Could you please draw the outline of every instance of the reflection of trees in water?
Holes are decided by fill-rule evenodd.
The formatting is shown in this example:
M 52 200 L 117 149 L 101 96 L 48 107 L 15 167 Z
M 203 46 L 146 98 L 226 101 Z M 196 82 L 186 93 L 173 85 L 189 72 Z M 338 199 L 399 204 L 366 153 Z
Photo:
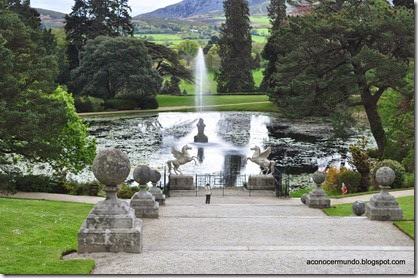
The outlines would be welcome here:
M 251 114 L 223 113 L 218 123 L 217 134 L 224 140 L 237 146 L 243 146 L 248 144 L 250 139 L 251 118 Z

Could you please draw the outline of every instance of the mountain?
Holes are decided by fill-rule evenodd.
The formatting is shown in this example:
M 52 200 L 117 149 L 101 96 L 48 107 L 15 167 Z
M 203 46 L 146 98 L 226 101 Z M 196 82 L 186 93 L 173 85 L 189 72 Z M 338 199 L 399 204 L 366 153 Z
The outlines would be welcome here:
M 47 28 L 60 28 L 64 26 L 64 19 L 66 14 L 60 12 L 44 9 L 39 8 L 35 8 L 38 12 L 40 15 L 41 20 L 43 25 Z
M 211 15 L 213 16 L 218 15 L 223 16 L 223 0 L 184 0 L 176 4 L 170 5 L 164 8 L 161 8 L 154 11 L 136 16 L 134 19 L 147 18 L 186 18 L 204 15 Z M 250 15 L 267 15 L 267 7 L 271 1 L 268 0 L 249 0 Z

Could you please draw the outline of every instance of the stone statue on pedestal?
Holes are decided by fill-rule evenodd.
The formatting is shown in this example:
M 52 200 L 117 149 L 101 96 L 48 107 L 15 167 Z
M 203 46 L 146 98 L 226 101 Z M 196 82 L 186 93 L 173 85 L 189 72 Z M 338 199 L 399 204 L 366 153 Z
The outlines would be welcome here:
M 204 123 L 202 118 L 200 118 L 198 123 L 197 126 L 198 130 L 198 134 L 195 136 L 194 137 L 194 142 L 205 143 L 209 142 L 208 141 L 208 137 L 204 134 L 204 130 L 206 125 Z
M 247 157 L 247 161 L 249 160 L 259 165 L 262 169 L 261 173 L 259 174 L 270 174 L 274 172 L 274 167 L 275 169 L 276 162 L 272 160 L 268 160 L 268 157 L 271 153 L 271 147 L 269 147 L 261 153 L 259 146 L 255 146 L 249 149 L 254 151 L 252 157 Z
M 170 174 L 172 169 L 173 169 L 175 174 L 178 175 L 178 174 L 182 175 L 182 173 L 179 169 L 180 166 L 189 162 L 194 161 L 196 166 L 197 164 L 197 160 L 196 162 L 197 157 L 193 156 L 191 156 L 187 151 L 193 149 L 187 145 L 184 145 L 181 151 L 176 150 L 173 146 L 172 149 L 171 153 L 173 154 L 176 159 L 167 161 L 167 162 Z

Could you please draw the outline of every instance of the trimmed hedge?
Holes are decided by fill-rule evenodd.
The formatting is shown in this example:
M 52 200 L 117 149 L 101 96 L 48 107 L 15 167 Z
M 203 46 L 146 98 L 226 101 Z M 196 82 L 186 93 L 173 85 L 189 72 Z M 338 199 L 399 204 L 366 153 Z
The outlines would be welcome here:
M 76 97 L 74 100 L 75 107 L 77 112 L 81 113 L 84 112 L 99 112 L 104 110 L 104 101 L 103 99 L 89 96 L 83 96 L 79 97 Z
M 340 175 L 340 179 L 342 183 L 344 183 L 348 190 L 348 193 L 354 193 L 358 192 L 359 187 L 361 179 L 361 175 L 360 173 L 356 171 L 346 170 L 347 171 L 343 171 Z

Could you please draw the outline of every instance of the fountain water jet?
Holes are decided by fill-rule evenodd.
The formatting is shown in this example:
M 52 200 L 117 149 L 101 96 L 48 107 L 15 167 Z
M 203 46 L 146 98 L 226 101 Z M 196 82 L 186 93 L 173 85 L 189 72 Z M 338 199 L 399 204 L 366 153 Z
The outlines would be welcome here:
M 206 92 L 206 88 L 208 83 L 207 80 L 207 71 L 204 58 L 204 54 L 202 48 L 199 47 L 198 53 L 195 60 L 195 68 L 194 66 L 195 74 L 195 106 L 198 107 L 197 109 L 199 112 L 202 111 L 203 102 L 203 98 L 202 94 Z

